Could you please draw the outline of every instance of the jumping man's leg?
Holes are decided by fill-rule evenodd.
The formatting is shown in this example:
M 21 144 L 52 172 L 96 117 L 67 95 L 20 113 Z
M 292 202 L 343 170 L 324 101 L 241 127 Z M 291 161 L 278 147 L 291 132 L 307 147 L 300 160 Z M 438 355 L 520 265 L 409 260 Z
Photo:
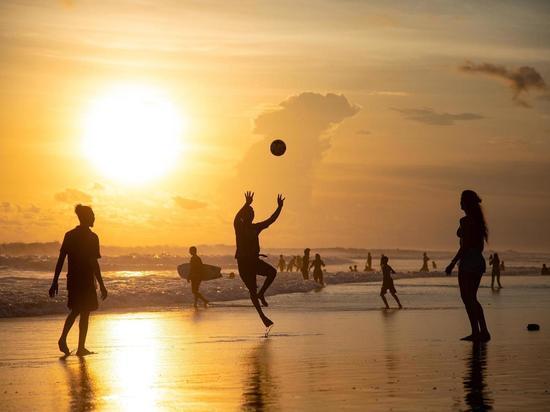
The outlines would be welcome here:
M 249 261 L 241 262 L 238 261 L 239 270 L 239 274 L 245 285 L 249 291 L 250 298 L 256 310 L 265 326 L 268 327 L 272 325 L 273 323 L 263 312 L 261 308 L 259 300 L 257 295 L 256 272 L 256 266 L 255 262 L 247 262 Z
M 59 339 L 58 344 L 60 351 L 64 353 L 64 354 L 69 356 L 70 352 L 66 342 L 67 337 L 70 330 L 79 313 L 78 311 L 72 310 L 67 317 L 64 325 L 62 333 Z
M 265 262 L 261 260 L 259 260 L 257 272 L 258 275 L 265 276 L 266 278 L 263 285 L 258 294 L 258 297 L 264 306 L 269 306 L 265 298 L 265 293 L 269 287 L 275 279 L 277 272 L 272 266 Z

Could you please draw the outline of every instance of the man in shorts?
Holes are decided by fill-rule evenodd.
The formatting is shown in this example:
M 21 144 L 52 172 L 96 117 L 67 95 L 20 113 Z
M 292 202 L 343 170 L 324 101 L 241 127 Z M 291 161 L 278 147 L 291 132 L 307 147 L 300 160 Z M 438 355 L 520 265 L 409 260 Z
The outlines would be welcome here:
M 277 208 L 273 214 L 266 220 L 261 222 L 253 223 L 254 217 L 254 211 L 251 205 L 253 201 L 254 193 L 250 192 L 245 192 L 245 204 L 236 215 L 234 221 L 234 226 L 236 237 L 236 252 L 235 257 L 238 263 L 239 275 L 249 291 L 251 300 L 266 328 L 272 327 L 273 323 L 263 312 L 261 307 L 260 302 L 265 306 L 268 306 L 265 296 L 266 291 L 275 279 L 277 272 L 275 268 L 260 258 L 259 234 L 277 220 L 283 207 L 284 199 L 281 194 L 277 196 Z M 256 276 L 258 275 L 266 277 L 265 282 L 258 293 L 257 289 Z
M 98 306 L 95 283 L 96 279 L 100 286 L 101 296 L 103 300 L 107 297 L 107 291 L 104 285 L 98 260 L 101 256 L 98 236 L 89 229 L 94 226 L 95 216 L 90 206 L 78 205 L 74 208 L 80 222 L 80 225 L 66 233 L 61 248 L 49 294 L 52 299 L 58 294 L 58 280 L 64 264 L 65 257 L 68 257 L 67 287 L 68 295 L 68 307 L 71 311 L 67 317 L 64 326 L 58 345 L 61 352 L 68 356 L 70 352 L 66 340 L 69 332 L 77 317 L 80 316 L 79 325 L 79 336 L 77 356 L 84 356 L 94 353 L 85 348 L 85 344 L 88 328 L 90 312 L 97 310 Z

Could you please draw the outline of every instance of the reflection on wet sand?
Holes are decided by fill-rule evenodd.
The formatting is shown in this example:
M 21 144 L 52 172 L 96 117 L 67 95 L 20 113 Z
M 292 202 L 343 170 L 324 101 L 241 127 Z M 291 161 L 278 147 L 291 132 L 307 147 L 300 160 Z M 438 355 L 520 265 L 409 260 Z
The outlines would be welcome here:
M 77 411 L 94 410 L 96 407 L 96 395 L 95 380 L 89 369 L 85 358 L 79 358 L 77 363 L 69 363 L 66 358 L 61 358 L 61 362 L 67 375 L 70 405 L 70 411 Z
M 491 410 L 493 401 L 486 390 L 485 375 L 487 367 L 487 345 L 483 343 L 473 343 L 471 354 L 466 358 L 467 364 L 467 372 L 464 377 L 464 381 L 465 401 L 471 411 L 486 411 Z
M 270 354 L 269 350 L 270 340 L 264 339 L 254 346 L 244 361 L 249 367 L 248 373 L 245 375 L 245 379 L 243 391 L 242 408 L 246 410 L 262 411 L 266 409 L 273 409 L 276 403 L 277 397 L 277 386 L 276 381 L 272 376 L 270 370 Z

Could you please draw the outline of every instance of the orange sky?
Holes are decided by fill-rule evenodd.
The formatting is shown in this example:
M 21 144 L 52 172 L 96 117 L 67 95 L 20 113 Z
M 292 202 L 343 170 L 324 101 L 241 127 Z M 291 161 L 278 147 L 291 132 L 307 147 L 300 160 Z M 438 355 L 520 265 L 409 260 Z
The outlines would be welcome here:
M 229 2 L 141 1 L 74 1 L 2 1 L 0 7 L 0 242 L 57 240 L 76 223 L 72 210 L 77 201 L 92 204 L 97 214 L 96 230 L 104 244 L 123 245 L 233 243 L 232 220 L 246 190 L 256 190 L 256 215 L 261 218 L 273 212 L 277 192 L 286 193 L 287 204 L 279 222 L 262 237 L 265 246 L 325 246 L 454 248 L 460 190 L 471 187 L 481 193 L 491 231 L 490 247 L 541 250 L 550 248 L 550 92 L 545 83 L 550 77 L 550 6 L 542 1 L 439 2 L 431 4 L 411 1 L 392 8 L 385 2 L 335 2 L 327 1 Z M 85 116 L 94 100 L 112 88 L 129 83 L 159 90 L 188 124 L 179 138 L 186 149 L 179 153 L 175 166 L 154 180 L 128 185 L 98 169 L 83 150 Z M 272 158 L 267 148 L 274 137 L 285 139 L 289 150 L 283 158 Z

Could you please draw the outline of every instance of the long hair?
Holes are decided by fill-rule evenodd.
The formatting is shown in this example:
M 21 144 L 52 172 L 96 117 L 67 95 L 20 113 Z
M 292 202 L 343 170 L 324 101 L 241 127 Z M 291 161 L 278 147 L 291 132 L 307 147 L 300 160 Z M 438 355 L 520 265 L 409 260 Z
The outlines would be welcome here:
M 468 216 L 472 217 L 477 225 L 485 240 L 488 241 L 488 229 L 484 215 L 481 205 L 482 200 L 475 191 L 471 190 L 463 190 L 461 197 L 461 201 L 463 205 L 464 210 Z

